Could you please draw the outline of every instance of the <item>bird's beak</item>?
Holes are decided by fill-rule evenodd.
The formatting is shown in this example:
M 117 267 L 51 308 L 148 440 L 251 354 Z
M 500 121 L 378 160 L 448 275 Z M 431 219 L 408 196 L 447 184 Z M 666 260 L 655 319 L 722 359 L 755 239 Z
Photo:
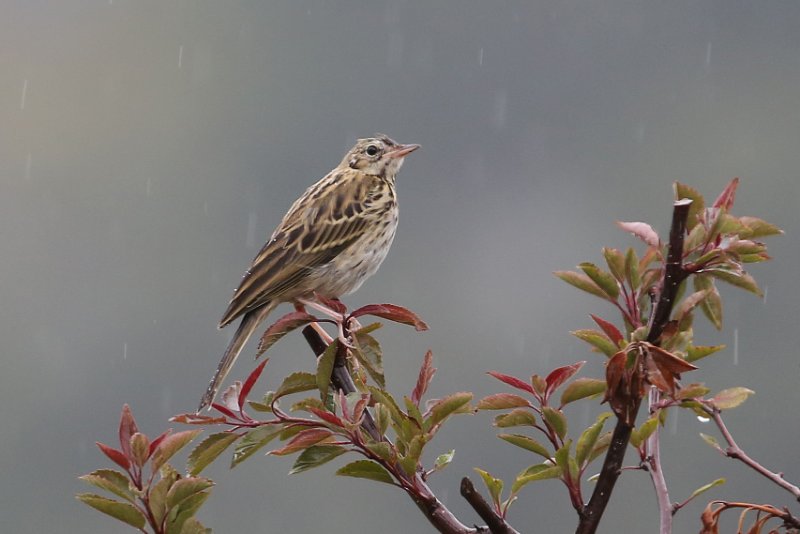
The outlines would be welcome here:
M 386 156 L 390 158 L 402 158 L 421 147 L 419 144 L 401 144 L 394 146 L 391 150 L 386 153 Z

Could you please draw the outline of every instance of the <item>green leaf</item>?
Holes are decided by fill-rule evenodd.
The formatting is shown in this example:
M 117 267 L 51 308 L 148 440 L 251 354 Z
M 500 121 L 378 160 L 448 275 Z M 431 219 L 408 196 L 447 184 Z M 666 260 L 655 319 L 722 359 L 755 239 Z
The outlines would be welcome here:
M 231 468 L 235 467 L 272 441 L 282 432 L 283 428 L 280 427 L 276 428 L 272 426 L 262 426 L 247 432 L 235 448 L 231 462 Z
M 722 449 L 719 444 L 716 438 L 712 436 L 703 433 L 699 433 L 702 439 L 710 446 L 718 451 L 722 452 Z
M 499 506 L 503 485 L 503 480 L 494 477 L 486 471 L 477 468 L 473 468 L 481 477 L 489 492 L 491 499 L 495 506 Z
M 98 469 L 89 474 L 78 477 L 82 480 L 99 488 L 110 492 L 130 502 L 135 502 L 135 496 L 130 487 L 129 479 L 123 474 L 115 470 L 107 469 Z
M 601 432 L 605 422 L 612 414 L 605 412 L 598 417 L 595 423 L 588 427 L 580 436 L 576 445 L 576 452 L 575 459 L 578 466 L 582 468 L 586 464 L 586 460 L 593 449 Z
M 740 236 L 744 238 L 750 239 L 775 235 L 780 235 L 784 233 L 780 228 L 759 218 L 744 216 L 739 218 L 740 222 L 747 227 L 748 231 L 745 235 Z
M 366 447 L 380 458 L 389 463 L 396 461 L 397 455 L 393 446 L 387 442 L 372 442 L 364 444 Z
M 530 407 L 531 403 L 525 398 L 515 394 L 507 393 L 499 393 L 497 394 L 490 395 L 480 400 L 477 405 L 477 409 L 482 410 L 498 410 L 523 407 Z
M 452 462 L 456 450 L 452 449 L 448 452 L 442 454 L 437 457 L 435 461 L 433 470 L 437 472 L 443 469 Z
M 719 478 L 694 490 L 690 496 L 688 497 L 687 502 L 693 499 L 703 493 L 717 486 L 723 485 L 726 481 L 726 478 Z
M 387 470 L 376 462 L 369 460 L 359 460 L 350 463 L 337 470 L 336 474 L 340 476 L 345 476 L 368 479 L 395 485 L 393 478 Z
M 206 501 L 210 494 L 209 492 L 205 491 L 190 496 L 183 500 L 178 506 L 171 509 L 168 515 L 167 532 L 181 532 L 184 525 L 187 521 L 191 519 L 200 507 Z
M 140 467 L 145 464 L 149 456 L 150 441 L 147 436 L 139 432 L 135 432 L 130 438 L 131 454 L 136 465 Z
M 283 396 L 290 394 L 317 389 L 317 378 L 314 374 L 306 372 L 295 372 L 285 378 L 274 394 L 273 399 L 277 399 Z
M 194 439 L 202 430 L 188 430 L 169 435 L 157 446 L 151 457 L 152 470 L 157 471 L 176 453 Z
M 702 290 L 707 290 L 706 298 L 700 304 L 702 311 L 709 321 L 714 325 L 717 330 L 721 330 L 723 318 L 723 311 L 721 298 L 712 278 L 705 275 L 696 275 L 693 281 L 695 289 L 699 291 Z
M 333 340 L 318 359 L 317 366 L 316 379 L 317 387 L 320 392 L 320 397 L 324 402 L 327 397 L 332 373 L 339 344 L 338 340 Z
M 713 397 L 709 399 L 717 409 L 722 410 L 732 409 L 742 404 L 749 396 L 754 394 L 754 391 L 744 387 L 733 387 L 719 392 Z
M 592 263 L 588 262 L 579 263 L 579 268 L 599 287 L 603 290 L 603 291 L 611 300 L 615 301 L 619 295 L 619 287 L 613 276 Z
M 428 431 L 445 420 L 449 416 L 456 412 L 462 412 L 467 407 L 473 396 L 472 392 L 459 392 L 450 395 L 436 402 L 430 409 L 430 415 L 425 419 L 424 426 L 424 430 Z
M 626 253 L 625 262 L 625 270 L 626 278 L 630 287 L 634 290 L 637 290 L 641 284 L 641 279 L 639 271 L 639 261 L 633 248 L 628 248 Z
M 714 268 L 704 271 L 707 273 L 716 278 L 724 281 L 730 284 L 741 288 L 751 292 L 759 296 L 763 296 L 763 293 L 755 280 L 751 275 L 743 271 L 739 272 L 731 269 Z
M 517 408 L 508 413 L 496 416 L 494 420 L 494 425 L 499 428 L 506 428 L 520 426 L 536 426 L 536 420 L 535 415 L 528 410 L 519 408 Z
M 685 399 L 690 399 L 698 397 L 702 397 L 711 391 L 709 388 L 702 384 L 697 383 L 693 383 L 682 387 L 675 395 L 675 398 L 680 400 Z
M 551 407 L 547 406 L 542 408 L 542 415 L 547 424 L 554 430 L 559 437 L 563 439 L 565 437 L 567 430 L 567 422 L 566 418 L 562 412 Z
M 180 534 L 212 534 L 212 530 L 203 526 L 196 518 L 192 517 L 187 520 L 183 525 Z
M 684 243 L 684 255 L 694 251 L 706 242 L 706 230 L 703 224 L 694 226 L 686 237 Z
M 619 250 L 607 247 L 603 249 L 603 254 L 610 271 L 612 275 L 619 283 L 623 283 L 625 280 L 625 257 Z
M 570 332 L 574 336 L 588 343 L 593 346 L 601 352 L 610 357 L 614 355 L 619 349 L 605 334 L 599 331 L 590 329 L 582 329 Z
M 578 400 L 605 392 L 607 385 L 605 380 L 593 378 L 581 377 L 568 384 L 562 393 L 560 401 L 562 406 Z
M 710 346 L 692 346 L 688 347 L 686 361 L 693 362 L 700 359 L 717 352 L 722 350 L 726 348 L 726 345 L 722 345 Z
M 633 447 L 637 448 L 649 438 L 656 429 L 659 421 L 657 417 L 650 417 L 638 428 L 634 429 L 631 434 L 630 442 Z
M 355 337 L 356 345 L 357 349 L 352 352 L 360 364 L 365 368 L 372 379 L 382 388 L 386 387 L 383 365 L 382 364 L 382 350 L 378 341 L 373 337 L 365 333 L 358 332 Z
M 146 519 L 142 513 L 132 505 L 128 503 L 124 503 L 94 494 L 78 494 L 76 498 L 93 508 L 133 527 L 141 530 L 145 526 Z
M 230 446 L 234 442 L 240 437 L 237 433 L 221 432 L 209 436 L 202 441 L 198 446 L 193 449 L 189 456 L 187 468 L 190 476 L 196 476 Z
M 551 454 L 546 447 L 534 439 L 524 435 L 516 434 L 499 434 L 498 438 L 519 447 L 535 453 L 549 460 L 551 458 Z
M 289 474 L 296 474 L 324 464 L 345 453 L 348 450 L 343 447 L 335 445 L 315 445 L 305 449 L 297 458 Z
M 698 215 L 702 213 L 705 205 L 703 196 L 695 189 L 687 185 L 675 182 L 674 187 L 676 201 L 685 198 L 691 199 L 692 203 L 690 206 L 687 221 L 687 227 L 691 230 L 699 223 Z
M 512 493 L 517 493 L 524 486 L 531 482 L 542 480 L 557 478 L 561 476 L 562 472 L 562 467 L 544 464 L 539 464 L 530 467 L 516 477 L 512 487 Z
M 606 432 L 601 435 L 597 440 L 593 448 L 586 461 L 587 465 L 596 459 L 596 458 L 607 450 L 611 442 L 612 432 Z
M 608 300 L 608 297 L 604 291 L 586 275 L 580 273 L 569 271 L 555 271 L 554 274 L 562 280 L 575 287 L 605 300 Z
M 568 440 L 555 452 L 554 456 L 555 462 L 557 466 L 561 467 L 562 472 L 566 472 L 568 468 L 568 464 L 570 456 L 569 452 L 571 447 L 572 441 Z
M 207 489 L 215 485 L 211 480 L 200 477 L 190 477 L 178 480 L 172 485 L 167 494 L 166 501 L 168 508 L 172 508 L 177 506 L 190 497 Z
M 312 413 L 311 409 L 325 410 L 327 409 L 325 405 L 319 398 L 313 397 L 309 397 L 296 402 L 291 406 L 291 411 L 303 411 L 307 412 Z
M 180 477 L 177 471 L 167 463 L 160 471 L 161 479 L 151 487 L 149 498 L 149 507 L 156 522 L 160 524 L 163 520 L 167 512 L 166 495 L 171 487 Z

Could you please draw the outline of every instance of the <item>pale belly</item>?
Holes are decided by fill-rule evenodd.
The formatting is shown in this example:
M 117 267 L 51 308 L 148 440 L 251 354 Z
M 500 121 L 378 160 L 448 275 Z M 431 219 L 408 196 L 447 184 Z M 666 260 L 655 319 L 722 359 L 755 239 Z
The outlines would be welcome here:
M 313 276 L 318 282 L 316 289 L 318 293 L 328 297 L 340 297 L 356 291 L 365 281 L 377 271 L 387 255 L 395 235 L 397 226 L 397 213 L 395 212 L 380 229 L 370 232 L 337 256 L 332 262 L 322 267 L 317 268 Z

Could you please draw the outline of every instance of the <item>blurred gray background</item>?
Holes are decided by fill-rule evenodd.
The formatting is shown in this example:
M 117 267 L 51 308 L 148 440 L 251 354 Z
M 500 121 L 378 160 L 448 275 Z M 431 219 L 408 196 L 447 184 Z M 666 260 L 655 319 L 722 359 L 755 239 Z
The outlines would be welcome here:
M 524 376 L 586 358 L 585 376 L 602 374 L 602 360 L 567 332 L 591 326 L 589 312 L 617 319 L 600 301 L 570 288 L 550 274 L 585 260 L 600 261 L 600 247 L 637 245 L 614 226 L 614 220 L 646 220 L 666 234 L 674 180 L 687 181 L 712 199 L 733 176 L 742 176 L 736 213 L 762 216 L 788 231 L 769 245 L 776 261 L 751 268 L 768 294 L 763 300 L 724 286 L 727 326 L 720 334 L 698 319 L 697 343 L 726 343 L 730 347 L 688 378 L 718 388 L 747 384 L 758 394 L 727 417 L 732 431 L 746 449 L 796 482 L 800 361 L 797 354 L 800 169 L 800 7 L 797 2 L 682 1 L 354 1 L 290 0 L 261 2 L 74 0 L 69 2 L 4 0 L 0 20 L 0 343 L 3 352 L 0 376 L 0 512 L 5 532 L 128 532 L 124 527 L 75 501 L 73 493 L 90 489 L 75 477 L 108 464 L 93 442 L 114 443 L 121 405 L 129 402 L 142 430 L 153 436 L 169 426 L 168 417 L 195 408 L 230 334 L 214 327 L 246 266 L 295 197 L 334 166 L 355 139 L 378 131 L 424 147 L 408 159 L 398 181 L 402 222 L 393 248 L 380 272 L 345 303 L 395 302 L 413 308 L 432 325 L 428 333 L 388 325 L 378 333 L 385 351 L 389 388 L 399 396 L 411 390 L 425 349 L 432 348 L 438 370 L 430 395 L 470 389 L 480 396 L 505 389 L 484 373 L 491 369 Z M 337 464 L 287 478 L 293 458 L 256 457 L 231 472 L 222 459 L 206 472 L 218 483 L 200 518 L 217 532 L 431 532 L 431 528 L 404 494 L 386 485 L 332 476 Z M 730 481 L 708 497 L 790 504 L 792 499 L 743 467 L 714 453 L 697 435 L 716 431 L 684 413 L 671 416 L 664 437 L 664 463 L 673 500 L 682 500 L 695 488 L 722 475 Z M 458 480 L 477 465 L 507 479 L 537 459 L 495 438 L 489 413 L 455 419 L 430 446 L 430 457 L 455 447 L 455 462 L 431 484 L 465 523 L 480 522 L 458 495 Z M 562 487 L 551 481 L 527 487 L 509 518 L 523 532 L 571 532 L 576 520 Z M 649 478 L 631 471 L 622 477 L 600 531 L 657 532 L 657 512 Z M 259 388 L 274 388 L 284 374 L 314 365 L 298 335 L 277 344 Z M 675 532 L 697 532 L 700 501 L 678 514 Z M 575 428 L 592 420 L 598 407 L 579 406 L 570 413 Z M 243 378 L 254 364 L 243 356 L 231 376 Z

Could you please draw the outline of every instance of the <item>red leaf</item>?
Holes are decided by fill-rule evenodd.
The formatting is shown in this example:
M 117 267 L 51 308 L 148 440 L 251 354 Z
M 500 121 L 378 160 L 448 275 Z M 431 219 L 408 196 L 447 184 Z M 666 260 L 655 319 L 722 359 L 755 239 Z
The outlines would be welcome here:
M 126 456 L 120 451 L 104 444 L 96 441 L 96 444 L 100 449 L 108 458 L 121 467 L 127 471 L 130 467 L 130 462 Z
M 558 368 L 552 371 L 545 379 L 546 384 L 545 399 L 549 398 L 552 393 L 559 387 L 577 373 L 586 362 L 587 361 L 581 361 L 574 364 Z
M 347 309 L 345 305 L 341 301 L 337 299 L 330 299 L 323 296 L 315 292 L 314 295 L 314 300 L 321 304 L 342 315 L 346 313 Z
M 724 208 L 728 213 L 733 206 L 736 192 L 739 182 L 739 177 L 732 179 L 731 181 L 720 194 L 718 198 L 714 201 L 713 206 L 715 208 Z
M 419 407 L 419 402 L 426 392 L 431 380 L 437 369 L 432 367 L 432 353 L 429 349 L 425 355 L 424 360 L 419 373 L 417 382 L 411 396 L 412 402 Z
M 184 413 L 171 417 L 168 421 L 178 423 L 194 425 L 208 425 L 226 423 L 227 419 L 223 417 L 216 417 L 194 413 Z
M 158 446 L 172 431 L 172 429 L 168 429 L 168 430 L 164 432 L 151 442 L 149 447 L 148 456 L 152 455 L 154 451 Z
M 534 395 L 534 391 L 531 385 L 513 376 L 507 375 L 493 371 L 489 371 L 488 374 L 501 381 L 516 388 L 527 392 Z
M 122 410 L 119 427 L 119 438 L 122 451 L 127 458 L 131 459 L 131 452 L 130 439 L 132 435 L 138 432 L 138 428 L 128 404 L 125 404 Z
M 423 331 L 428 329 L 427 325 L 421 318 L 411 311 L 403 307 L 391 304 L 374 304 L 364 306 L 352 312 L 350 317 L 359 317 L 365 315 L 372 315 L 404 324 L 414 326 L 417 331 Z
M 663 372 L 667 371 L 674 374 L 678 379 L 679 377 L 680 373 L 698 369 L 698 367 L 675 355 L 655 345 L 649 345 L 650 354 L 655 362 Z
M 328 438 L 332 435 L 329 430 L 320 428 L 312 428 L 303 430 L 296 435 L 282 448 L 270 451 L 270 455 L 286 455 L 306 448 Z
M 620 342 L 624 341 L 624 337 L 616 327 L 615 325 L 593 314 L 590 314 L 592 318 L 596 323 L 609 338 L 618 346 Z
M 249 393 L 261 374 L 265 365 L 270 360 L 266 359 L 254 369 L 247 378 L 239 392 L 238 401 L 239 410 L 242 411 L 244 403 Z
M 240 419 L 234 412 L 223 405 L 218 403 L 212 403 L 212 407 L 224 415 L 233 419 Z
M 335 426 L 344 427 L 345 425 L 344 423 L 339 417 L 332 413 L 309 405 L 308 409 L 309 411 L 324 421 Z
M 297 328 L 312 322 L 321 322 L 316 317 L 303 311 L 293 311 L 281 317 L 266 330 L 260 339 L 257 351 L 257 356 L 261 355 L 271 346 L 288 333 Z
M 642 240 L 651 247 L 660 247 L 660 238 L 653 228 L 649 224 L 642 222 L 624 222 L 618 221 L 617 224 L 623 230 L 631 233 Z

